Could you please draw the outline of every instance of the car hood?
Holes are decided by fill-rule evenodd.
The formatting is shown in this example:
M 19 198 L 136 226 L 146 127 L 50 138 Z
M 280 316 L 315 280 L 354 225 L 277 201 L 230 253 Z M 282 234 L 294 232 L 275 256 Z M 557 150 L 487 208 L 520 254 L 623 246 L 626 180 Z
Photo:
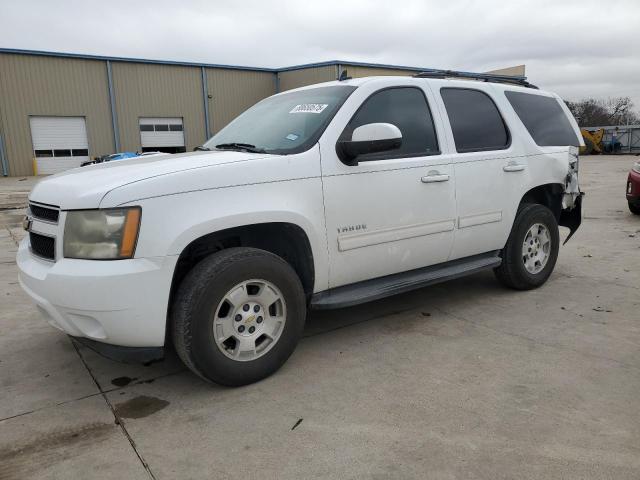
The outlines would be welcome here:
M 41 180 L 33 189 L 29 197 L 30 201 L 58 206 L 61 210 L 95 208 L 100 205 L 100 201 L 111 191 L 122 186 L 156 177 L 160 177 L 174 173 L 263 158 L 270 155 L 231 151 L 205 151 L 180 154 L 151 156 L 131 158 L 73 169 Z

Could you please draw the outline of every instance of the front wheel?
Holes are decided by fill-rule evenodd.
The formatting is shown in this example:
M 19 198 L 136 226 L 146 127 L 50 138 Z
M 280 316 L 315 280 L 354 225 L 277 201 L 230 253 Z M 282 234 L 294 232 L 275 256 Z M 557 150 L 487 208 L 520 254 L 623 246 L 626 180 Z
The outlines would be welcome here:
M 557 221 L 553 214 L 547 207 L 537 204 L 525 204 L 519 209 L 507 243 L 502 252 L 502 264 L 494 270 L 499 281 L 508 287 L 520 290 L 526 290 L 536 288 L 544 284 L 552 272 L 556 263 L 559 249 L 559 234 Z
M 188 273 L 178 290 L 172 311 L 173 338 L 177 353 L 185 364 L 195 373 L 207 380 L 227 386 L 245 385 L 263 379 L 280 368 L 292 353 L 303 331 L 306 315 L 306 302 L 301 282 L 292 267 L 283 259 L 269 252 L 252 248 L 230 248 L 211 255 L 200 262 Z
M 629 201 L 628 204 L 628 205 L 630 212 L 636 215 L 640 215 L 640 202 L 633 202 Z

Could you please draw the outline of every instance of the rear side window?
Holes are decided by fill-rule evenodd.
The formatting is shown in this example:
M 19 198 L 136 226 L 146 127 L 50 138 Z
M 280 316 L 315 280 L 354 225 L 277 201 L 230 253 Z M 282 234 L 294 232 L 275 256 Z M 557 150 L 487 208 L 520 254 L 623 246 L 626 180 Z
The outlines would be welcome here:
M 441 95 L 444 102 L 451 126 L 456 146 L 456 150 L 461 153 L 478 151 L 499 150 L 508 148 L 510 141 L 509 132 L 493 100 L 486 94 L 478 90 L 457 88 L 441 88 Z
M 389 152 L 364 155 L 358 157 L 358 161 L 377 160 L 388 158 L 397 158 L 439 154 L 439 150 L 433 120 L 424 94 L 420 89 L 413 87 L 398 87 L 379 91 L 370 96 L 363 104 L 351 120 L 341 135 L 340 140 L 350 140 L 354 129 L 363 125 L 373 123 L 390 123 L 398 127 L 402 134 L 402 143 L 400 148 Z
M 505 95 L 533 139 L 538 146 L 579 146 L 579 141 L 564 111 L 555 98 L 539 95 L 510 91 L 506 91 Z

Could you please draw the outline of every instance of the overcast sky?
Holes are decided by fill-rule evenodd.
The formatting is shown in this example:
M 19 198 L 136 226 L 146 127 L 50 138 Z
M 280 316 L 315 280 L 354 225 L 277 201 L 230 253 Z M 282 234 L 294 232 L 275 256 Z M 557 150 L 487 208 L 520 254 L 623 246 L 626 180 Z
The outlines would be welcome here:
M 380 0 L 359 1 L 339 0 L 226 1 L 184 0 L 71 1 L 59 0 L 0 0 L 0 47 L 255 66 L 276 67 L 329 60 L 344 60 L 478 71 L 525 63 L 529 80 L 572 101 L 585 97 L 631 96 L 636 110 L 640 110 L 640 1 L 636 0 L 548 0 L 527 1 L 505 0 Z

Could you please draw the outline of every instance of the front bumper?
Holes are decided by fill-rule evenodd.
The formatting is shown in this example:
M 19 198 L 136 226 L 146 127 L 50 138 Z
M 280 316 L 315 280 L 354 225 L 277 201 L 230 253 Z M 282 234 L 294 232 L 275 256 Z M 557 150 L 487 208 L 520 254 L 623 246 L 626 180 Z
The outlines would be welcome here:
M 631 170 L 628 176 L 626 188 L 626 196 L 627 200 L 631 203 L 635 203 L 640 204 L 640 173 Z
M 114 345 L 96 341 L 83 337 L 70 337 L 74 340 L 99 354 L 103 357 L 123 363 L 136 364 L 140 363 L 148 364 L 164 359 L 164 347 L 129 347 Z
M 62 258 L 55 262 L 51 262 L 37 258 L 30 252 L 28 236 L 20 244 L 17 255 L 20 285 L 32 299 L 47 321 L 53 326 L 74 337 L 80 337 L 107 344 L 126 347 L 160 347 L 164 346 L 169 293 L 177 256 L 107 261 L 82 260 Z

